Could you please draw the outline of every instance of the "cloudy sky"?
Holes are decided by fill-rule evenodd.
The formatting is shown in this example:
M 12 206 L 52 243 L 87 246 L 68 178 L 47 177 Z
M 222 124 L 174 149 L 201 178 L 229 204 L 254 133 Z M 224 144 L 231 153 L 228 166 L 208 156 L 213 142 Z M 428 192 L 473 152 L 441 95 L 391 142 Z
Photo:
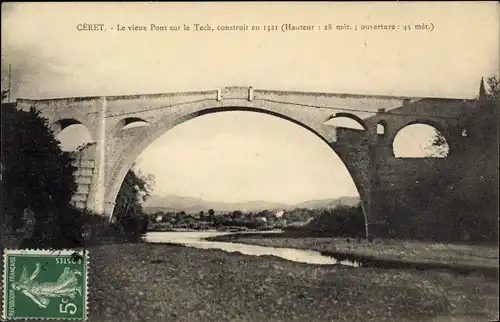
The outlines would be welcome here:
M 498 74 L 499 54 L 499 11 L 496 2 L 485 3 L 310 3 L 269 3 L 263 4 L 245 3 L 141 3 L 18 3 L 2 4 L 2 87 L 7 87 L 8 64 L 12 66 L 12 98 L 43 98 L 94 95 L 112 95 L 213 89 L 228 86 L 252 86 L 256 88 L 348 93 L 469 98 L 477 94 L 480 77 Z M 199 196 L 209 200 L 245 200 L 260 199 L 289 202 L 356 194 L 352 181 L 340 160 L 326 145 L 304 129 L 273 117 L 248 113 L 223 113 L 201 117 L 180 125 L 160 138 L 141 155 L 138 165 L 142 171 L 155 174 L 157 193 Z M 219 25 L 253 25 L 310 24 L 323 27 L 329 24 L 396 24 L 413 26 L 422 23 L 433 23 L 434 31 L 308 32 L 207 32 L 117 31 L 117 24 L 126 26 L 177 25 L 210 24 L 214 29 Z M 106 31 L 77 31 L 77 25 L 86 23 L 104 24 Z M 65 134 L 73 140 L 82 133 L 74 130 Z M 414 134 L 403 144 L 417 140 Z M 194 171 L 181 171 L 188 166 Z

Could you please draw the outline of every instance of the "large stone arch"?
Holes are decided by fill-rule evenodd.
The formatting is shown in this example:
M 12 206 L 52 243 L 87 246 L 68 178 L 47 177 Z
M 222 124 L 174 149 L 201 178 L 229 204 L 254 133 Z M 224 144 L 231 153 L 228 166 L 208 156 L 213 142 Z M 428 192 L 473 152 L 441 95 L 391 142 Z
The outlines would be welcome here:
M 363 204 L 366 225 L 368 234 L 368 226 L 372 221 L 370 217 L 369 204 L 369 190 L 368 173 L 369 165 L 365 163 L 361 165 L 357 162 L 360 158 L 359 154 L 363 154 L 362 159 L 369 160 L 369 151 L 360 151 L 359 147 L 355 147 L 353 153 L 345 153 L 350 147 L 344 147 L 340 148 L 329 134 L 331 130 L 331 126 L 326 126 L 320 121 L 313 118 L 300 118 L 295 115 L 291 109 L 283 109 L 279 110 L 268 106 L 263 107 L 237 106 L 224 106 L 222 107 L 214 107 L 188 108 L 182 113 L 177 112 L 165 116 L 161 119 L 145 129 L 132 140 L 108 169 L 105 200 L 105 214 L 111 216 L 113 211 L 116 198 L 122 183 L 127 173 L 140 154 L 157 139 L 171 129 L 180 124 L 200 116 L 231 111 L 241 111 L 261 113 L 277 117 L 284 120 L 291 122 L 308 130 L 329 146 L 337 156 L 341 159 L 354 182 Z

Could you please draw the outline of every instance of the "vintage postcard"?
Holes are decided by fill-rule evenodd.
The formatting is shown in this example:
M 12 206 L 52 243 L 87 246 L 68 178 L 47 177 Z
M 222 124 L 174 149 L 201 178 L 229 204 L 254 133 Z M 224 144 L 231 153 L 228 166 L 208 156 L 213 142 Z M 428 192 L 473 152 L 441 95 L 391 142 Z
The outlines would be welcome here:
M 2 311 L 4 319 L 116 321 L 315 321 L 460 321 L 492 321 L 498 318 L 499 135 L 500 70 L 500 8 L 498 2 L 399 2 L 188 2 L 184 3 L 132 2 L 2 3 L 1 198 Z

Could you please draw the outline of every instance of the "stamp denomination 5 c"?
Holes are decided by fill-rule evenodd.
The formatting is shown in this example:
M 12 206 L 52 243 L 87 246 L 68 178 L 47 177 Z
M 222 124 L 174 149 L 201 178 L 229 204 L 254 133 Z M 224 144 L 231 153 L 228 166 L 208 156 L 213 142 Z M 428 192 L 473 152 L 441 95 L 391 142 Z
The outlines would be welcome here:
M 3 319 L 51 319 L 74 320 L 86 320 L 87 316 L 88 284 L 88 252 L 81 250 L 5 250 L 4 256 L 3 285 L 3 306 L 2 315 Z

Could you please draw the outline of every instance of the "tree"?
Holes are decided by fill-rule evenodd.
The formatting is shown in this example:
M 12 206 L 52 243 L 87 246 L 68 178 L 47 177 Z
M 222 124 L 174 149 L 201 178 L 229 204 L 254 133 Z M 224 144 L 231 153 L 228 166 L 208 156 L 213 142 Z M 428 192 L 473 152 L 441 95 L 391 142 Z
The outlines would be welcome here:
M 432 140 L 430 146 L 426 146 L 426 156 L 429 157 L 445 157 L 448 155 L 449 151 L 449 147 L 445 138 L 438 130 L 434 129 L 434 132 Z
M 112 215 L 116 218 L 124 232 L 131 233 L 139 233 L 145 230 L 144 224 L 146 216 L 144 214 L 142 203 L 146 201 L 149 197 L 154 185 L 154 177 L 151 175 L 144 175 L 139 171 L 135 169 L 135 163 L 127 174 L 121 186 L 116 200 L 116 204 Z
M 490 100 L 496 101 L 500 100 L 500 79 L 496 77 L 488 77 L 487 82 L 489 89 L 487 93 L 487 98 Z
M 209 219 L 210 222 L 214 222 L 215 220 L 215 211 L 213 209 L 209 209 L 208 213 Z
M 465 110 L 460 117 L 462 125 L 467 129 L 471 127 L 473 124 L 478 125 L 482 130 L 482 132 L 489 134 L 489 138 L 496 140 L 496 138 L 498 127 L 498 121 L 497 117 L 490 115 L 483 110 L 479 111 Z M 494 76 L 487 79 L 488 89 L 485 89 L 483 80 L 481 80 L 480 92 L 476 100 L 478 104 L 488 105 L 490 112 L 498 113 L 498 103 L 500 100 L 500 79 Z M 446 140 L 442 134 L 436 130 L 435 131 L 428 156 L 442 156 L 447 147 L 446 146 Z M 489 142 L 487 142 L 483 139 L 476 142 L 479 144 L 489 146 Z M 467 135 L 467 133 L 457 132 L 456 135 Z M 458 140 L 461 138 L 451 138 Z M 451 130 L 450 133 L 454 133 Z
M 66 218 L 71 199 L 77 187 L 73 173 L 76 169 L 72 164 L 73 159 L 70 153 L 62 151 L 58 141 L 49 127 L 48 121 L 33 107 L 28 111 L 17 110 L 14 103 L 2 103 L 1 110 L 1 133 L 2 151 L 1 158 L 2 178 L 1 182 L 2 212 L 2 223 L 10 225 L 14 228 L 22 224 L 20 220 L 25 208 L 29 208 L 34 213 L 36 222 L 34 233 L 31 239 L 31 244 L 37 247 L 49 246 L 56 247 L 55 243 L 60 242 L 64 234 L 76 233 L 64 225 L 72 224 Z M 55 240 L 49 242 L 42 235 L 46 225 L 51 225 L 50 229 L 58 233 Z M 2 91 L 2 99 L 6 93 Z
M 242 211 L 238 210 L 236 210 L 232 212 L 231 217 L 233 220 L 238 219 L 242 219 L 243 214 Z
M 421 235 L 427 235 L 431 238 L 436 239 L 459 240 L 463 239 L 474 240 L 496 240 L 498 236 L 498 150 L 499 142 L 498 137 L 499 125 L 498 121 L 500 82 L 496 77 L 492 77 L 487 80 L 488 90 L 481 81 L 480 95 L 476 99 L 474 108 L 464 109 L 459 118 L 459 122 L 464 131 L 458 131 L 454 124 L 446 129 L 454 143 L 453 160 L 429 170 L 422 174 L 413 182 L 408 182 L 404 197 L 399 196 L 394 209 L 395 214 L 403 212 L 414 214 L 405 216 L 412 219 L 394 223 L 395 229 L 412 238 Z M 445 140 L 442 135 L 436 133 L 433 144 L 438 149 L 443 147 Z M 399 218 L 396 214 L 395 219 Z

